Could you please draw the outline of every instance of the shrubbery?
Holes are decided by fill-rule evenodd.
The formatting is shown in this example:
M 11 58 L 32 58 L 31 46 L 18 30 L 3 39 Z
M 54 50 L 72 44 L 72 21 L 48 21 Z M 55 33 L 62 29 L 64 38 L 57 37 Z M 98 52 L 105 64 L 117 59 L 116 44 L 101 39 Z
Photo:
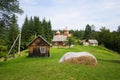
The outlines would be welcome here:
M 2 47 L 0 44 L 0 58 L 4 57 L 6 61 L 7 55 L 7 47 L 2 45 Z

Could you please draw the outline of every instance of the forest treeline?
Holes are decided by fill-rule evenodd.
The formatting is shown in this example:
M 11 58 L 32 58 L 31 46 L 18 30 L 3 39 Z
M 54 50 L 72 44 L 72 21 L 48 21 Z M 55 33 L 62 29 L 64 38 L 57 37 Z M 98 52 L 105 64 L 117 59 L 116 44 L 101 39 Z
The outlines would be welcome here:
M 32 16 L 29 20 L 28 17 L 26 17 L 23 25 L 21 31 L 21 36 L 22 34 L 21 39 L 22 43 L 21 47 L 22 45 L 22 49 L 26 49 L 28 46 L 28 45 L 30 42 L 32 40 L 36 37 L 34 36 L 41 35 L 43 37 L 50 43 L 53 36 L 52 30 L 51 27 L 51 21 L 49 20 L 48 22 L 45 18 L 42 20 L 40 20 L 39 17 L 35 17 L 37 16 L 33 17 L 32 19 Z
M 84 40 L 83 39 L 87 41 L 89 39 L 94 39 L 98 40 L 100 46 L 101 45 L 102 45 L 109 49 L 116 51 L 120 53 L 120 26 L 117 27 L 119 28 L 115 31 L 112 31 L 112 32 L 108 29 L 105 27 L 101 27 L 99 31 L 95 31 L 94 27 L 95 29 L 95 27 L 96 26 L 92 25 L 87 24 L 85 28 L 85 30 L 70 30 L 70 33 L 75 37 L 80 40 Z
M 24 12 L 23 11 L 19 6 L 19 1 L 17 0 L 1 0 L 0 5 L 0 57 L 2 57 L 6 56 L 12 45 L 19 34 L 21 33 L 21 50 L 27 49 L 27 45 L 31 42 L 30 41 L 34 39 L 36 35 L 40 35 L 44 37 L 50 44 L 55 32 L 55 30 L 52 30 L 52 27 L 50 19 L 48 22 L 45 18 L 41 20 L 40 21 L 39 17 L 35 16 L 28 19 L 27 15 L 22 26 L 22 28 L 19 27 L 17 23 L 17 18 L 16 14 L 20 14 Z M 103 45 L 108 48 L 112 50 L 116 51 L 120 53 L 120 26 L 117 27 L 119 28 L 115 31 L 110 32 L 110 30 L 103 27 L 99 30 L 101 31 L 95 31 L 94 27 L 96 26 L 87 24 L 85 27 L 85 30 L 70 30 L 70 32 L 73 36 L 72 40 L 81 40 L 85 39 L 87 41 L 89 39 L 97 39 L 99 43 L 99 45 Z M 13 54 L 17 52 L 18 48 L 18 39 L 17 41 L 10 54 Z
M 13 15 L 11 19 L 11 23 L 10 26 L 6 27 L 0 27 L 0 50 L 2 55 L 2 56 L 6 54 L 2 54 L 3 53 L 7 53 L 15 40 L 19 33 L 21 32 L 21 50 L 27 49 L 28 45 L 35 37 L 35 36 L 40 35 L 44 37 L 50 44 L 51 42 L 51 41 L 54 35 L 56 30 L 52 30 L 51 21 L 49 20 L 48 22 L 45 18 L 41 20 L 37 16 L 31 17 L 28 19 L 28 17 L 26 17 L 21 29 L 18 27 L 17 20 L 15 15 Z M 117 27 L 119 28 L 115 31 L 110 32 L 110 30 L 105 28 L 106 27 L 103 27 L 99 30 L 101 31 L 95 31 L 94 26 L 92 25 L 87 24 L 85 27 L 85 30 L 70 30 L 70 32 L 73 36 L 74 39 L 72 40 L 85 40 L 87 41 L 89 39 L 97 39 L 99 43 L 99 45 L 104 45 L 105 47 L 118 52 L 120 53 L 120 26 Z M 13 54 L 17 52 L 18 44 L 18 40 L 14 47 L 12 51 L 11 50 L 11 54 Z M 79 42 L 78 44 L 80 44 Z
M 6 57 L 8 52 L 10 48 L 13 43 L 13 42 L 18 34 L 19 34 L 19 29 L 16 18 L 18 17 L 15 15 L 20 14 L 22 14 L 24 11 L 20 8 L 19 3 L 19 1 L 17 0 L 0 0 L 0 57 Z M 16 51 L 16 49 L 15 49 L 17 45 L 16 45 L 12 51 L 11 53 L 15 53 Z
M 12 18 L 11 17 L 11 22 L 10 22 L 11 24 L 7 27 L 2 27 L 1 25 L 0 30 L 0 54 L 2 56 L 6 55 L 2 53 L 8 53 L 8 52 L 16 39 L 19 34 L 21 33 L 21 50 L 23 50 L 27 49 L 28 45 L 35 37 L 35 36 L 40 35 L 45 38 L 48 42 L 51 42 L 51 40 L 53 36 L 52 30 L 51 28 L 51 24 L 50 19 L 48 22 L 45 18 L 41 20 L 40 21 L 39 17 L 31 17 L 29 20 L 27 16 L 25 19 L 24 24 L 23 24 L 21 29 L 18 27 L 17 20 L 14 14 Z M 16 43 L 13 48 L 10 54 L 13 54 L 17 52 L 18 50 L 18 41 L 17 39 Z

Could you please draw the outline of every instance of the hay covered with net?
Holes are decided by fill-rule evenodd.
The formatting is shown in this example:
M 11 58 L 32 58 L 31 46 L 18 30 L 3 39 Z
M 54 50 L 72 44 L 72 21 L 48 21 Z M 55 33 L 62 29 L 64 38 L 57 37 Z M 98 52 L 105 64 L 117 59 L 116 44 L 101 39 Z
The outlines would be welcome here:
M 68 63 L 79 64 L 92 65 L 96 65 L 97 64 L 97 60 L 96 60 L 95 56 L 94 56 L 91 54 L 87 52 L 69 52 L 64 55 L 63 56 L 60 60 L 59 62 L 62 63 Z

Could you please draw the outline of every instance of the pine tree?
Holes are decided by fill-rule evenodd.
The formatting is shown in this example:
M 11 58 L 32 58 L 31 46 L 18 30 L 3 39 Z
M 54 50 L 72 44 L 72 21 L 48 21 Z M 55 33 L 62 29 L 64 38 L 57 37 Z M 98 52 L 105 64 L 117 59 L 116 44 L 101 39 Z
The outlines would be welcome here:
M 39 21 L 39 26 L 38 31 L 39 29 L 38 34 L 42 36 L 44 35 L 43 26 L 42 28 L 42 23 L 43 22 Z
M 47 36 L 48 32 L 47 34 L 48 29 L 47 28 L 47 24 L 45 18 L 42 20 L 42 26 L 43 32 L 42 36 L 46 39 L 47 39 Z
M 35 15 L 34 20 L 34 30 L 33 28 L 34 32 L 35 35 L 39 35 L 40 29 L 39 30 L 40 24 L 39 17 L 36 17 Z
M 91 34 L 91 26 L 88 24 L 87 24 L 85 29 L 84 38 L 85 39 L 88 41 L 89 38 L 90 40 Z
M 51 42 L 51 40 L 53 36 L 52 36 L 51 23 L 49 20 L 47 23 L 48 32 L 47 30 L 48 35 L 47 33 L 47 38 L 48 42 Z
M 29 27 L 28 29 L 29 25 L 28 17 L 26 16 L 24 23 L 22 27 L 21 34 L 22 36 L 21 37 L 22 43 L 21 41 L 22 47 L 22 49 L 26 49 L 27 47 L 27 42 L 29 38 L 28 35 L 28 31 Z
M 35 30 L 34 19 L 31 17 L 29 21 L 28 28 L 27 26 L 28 31 L 28 35 L 26 36 L 31 37 L 33 34 L 34 36 L 36 31 Z
M 9 38 L 8 43 L 9 44 L 8 47 L 9 50 L 15 40 L 19 33 L 19 30 L 17 22 L 16 17 L 17 16 L 13 15 L 11 21 L 9 29 L 9 35 L 8 33 L 9 37 L 8 40 Z M 14 53 L 18 50 L 17 49 L 18 44 L 17 43 L 14 47 L 13 51 L 11 52 Z
M 0 22 L 5 28 L 5 26 L 9 26 L 10 22 L 10 20 L 13 14 L 15 15 L 15 13 L 20 13 L 20 14 L 24 12 L 22 11 L 24 10 L 20 9 L 19 5 L 19 1 L 17 0 L 0 0 Z
M 99 39 L 100 37 L 100 43 L 106 45 L 104 46 L 108 46 L 110 39 L 110 30 L 105 28 L 106 27 L 102 27 L 100 30 Z
M 27 17 L 26 16 L 25 21 L 22 27 L 22 45 L 23 49 L 26 49 L 27 48 L 27 44 L 32 40 L 34 39 L 32 38 L 36 38 L 33 36 L 38 35 L 40 35 L 46 39 L 46 40 L 50 42 L 52 38 L 52 36 L 51 23 L 49 20 L 48 23 L 45 19 L 45 18 L 41 21 L 38 19 L 40 18 L 35 16 L 33 20 L 32 16 L 29 21 Z

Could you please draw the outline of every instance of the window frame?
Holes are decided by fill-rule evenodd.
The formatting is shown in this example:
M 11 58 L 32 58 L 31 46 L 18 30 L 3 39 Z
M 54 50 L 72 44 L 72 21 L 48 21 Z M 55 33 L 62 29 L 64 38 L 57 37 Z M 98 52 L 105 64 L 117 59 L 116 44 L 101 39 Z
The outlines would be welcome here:
M 45 54 L 47 52 L 47 48 L 45 47 L 40 47 L 40 53 Z

